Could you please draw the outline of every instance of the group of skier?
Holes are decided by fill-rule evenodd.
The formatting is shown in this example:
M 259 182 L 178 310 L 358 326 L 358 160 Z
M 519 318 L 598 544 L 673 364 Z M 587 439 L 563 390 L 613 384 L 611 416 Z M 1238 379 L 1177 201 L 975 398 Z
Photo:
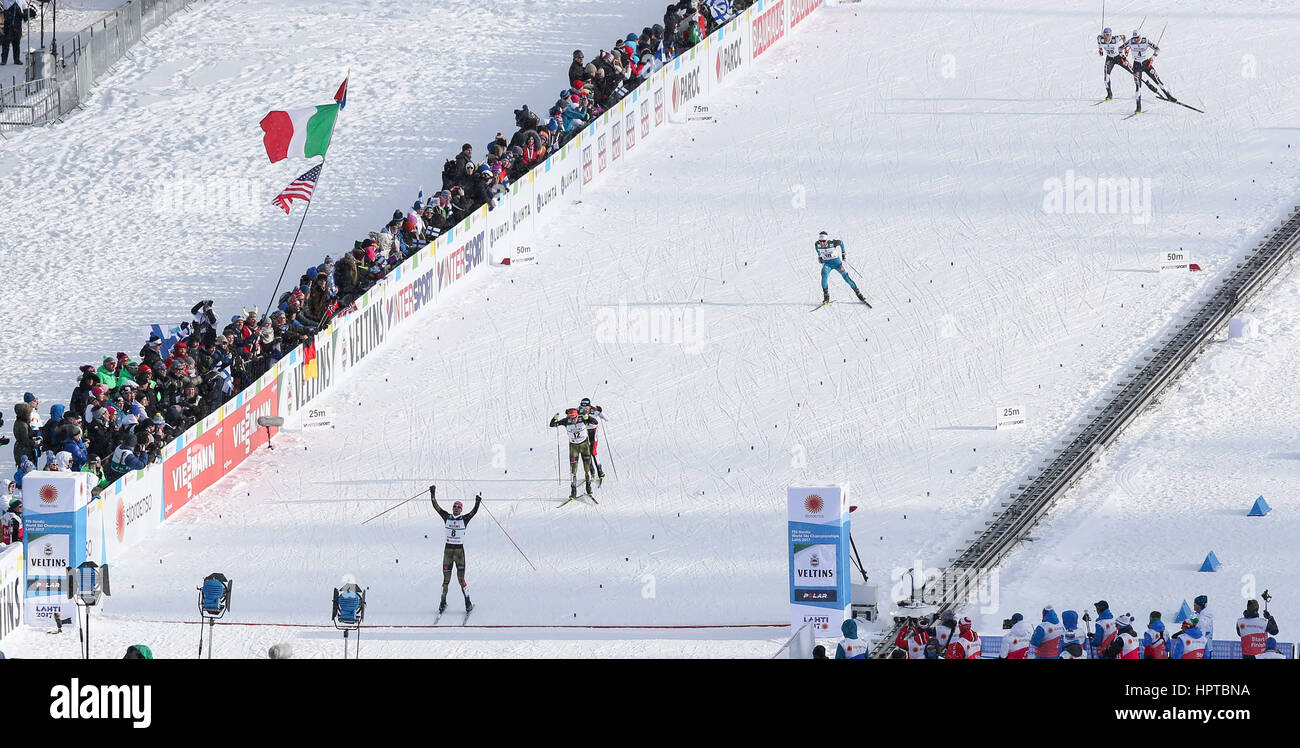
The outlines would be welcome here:
M 569 408 L 563 413 L 556 413 L 548 425 L 553 428 L 562 428 L 568 437 L 571 481 L 570 501 L 577 499 L 577 465 L 581 458 L 584 472 L 585 496 L 597 504 L 592 491 L 592 482 L 593 467 L 598 482 L 603 482 L 605 475 L 603 468 L 598 459 L 598 442 L 597 433 L 601 420 L 607 420 L 602 407 L 593 405 L 589 398 L 583 398 L 577 408 Z
M 1109 26 L 1097 37 L 1098 55 L 1104 57 L 1104 80 L 1106 88 L 1106 97 L 1100 103 L 1112 101 L 1111 72 L 1117 66 L 1132 74 L 1134 80 L 1136 106 L 1134 115 L 1142 113 L 1142 91 L 1144 84 L 1159 98 L 1197 111 L 1201 110 L 1181 102 L 1171 94 L 1154 68 L 1154 60 L 1160 51 L 1158 45 L 1140 34 L 1140 30 L 1136 28 L 1128 38 L 1121 34 L 1114 34 Z

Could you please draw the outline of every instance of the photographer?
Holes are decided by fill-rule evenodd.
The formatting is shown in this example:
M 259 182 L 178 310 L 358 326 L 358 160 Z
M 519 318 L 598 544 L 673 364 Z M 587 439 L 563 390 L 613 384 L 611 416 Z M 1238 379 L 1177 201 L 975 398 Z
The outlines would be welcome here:
M 1267 639 L 1278 634 L 1279 630 L 1275 620 L 1266 607 L 1261 616 L 1258 599 L 1249 600 L 1241 618 L 1236 622 L 1236 629 L 1241 641 L 1241 650 L 1243 659 L 1254 659 L 1265 652 Z M 1271 599 L 1266 589 L 1262 595 L 1266 604 Z
M 1003 635 L 999 655 L 999 659 L 1029 659 L 1030 645 L 1032 634 L 1028 624 L 1021 613 L 1015 613 L 1011 618 L 1003 620 L 1003 629 L 1008 632 Z
M 901 649 L 907 651 L 907 659 L 926 659 L 926 646 L 931 637 L 928 617 L 923 616 L 918 619 L 909 619 L 907 624 L 900 631 L 895 640 L 895 645 Z
M 1208 641 L 1198 626 L 1198 618 L 1187 618 L 1182 623 L 1182 629 L 1172 635 L 1170 659 L 1204 659 Z
M 1112 613 L 1109 608 L 1107 601 L 1101 600 L 1093 604 L 1098 615 L 1095 630 L 1090 632 L 1091 641 L 1095 652 L 1100 653 L 1105 651 L 1115 639 L 1117 632 L 1117 626 Z M 1090 622 L 1091 618 L 1086 612 L 1083 618 L 1085 623 Z

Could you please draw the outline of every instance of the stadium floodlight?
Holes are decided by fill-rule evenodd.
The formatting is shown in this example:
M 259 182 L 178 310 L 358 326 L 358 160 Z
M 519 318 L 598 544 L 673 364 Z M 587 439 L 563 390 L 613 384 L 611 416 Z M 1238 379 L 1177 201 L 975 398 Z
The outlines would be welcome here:
M 211 659 L 213 630 L 216 621 L 224 616 L 229 610 L 233 582 L 222 573 L 212 573 L 205 578 L 201 586 L 197 588 L 199 592 L 199 600 L 198 604 L 201 620 L 208 623 L 208 639 L 209 659 Z M 203 644 L 203 631 L 201 626 L 200 633 L 199 658 L 202 658 Z
M 99 603 L 103 596 L 111 594 L 109 579 L 109 569 L 107 565 L 101 566 L 93 561 L 87 561 L 74 568 L 66 567 L 66 590 L 68 599 L 73 599 L 79 611 L 84 610 L 84 614 L 79 613 L 79 617 L 85 618 L 80 637 L 83 659 L 90 659 L 90 608 Z
M 259 416 L 256 422 L 258 426 L 266 428 L 267 436 L 267 445 L 268 449 L 274 449 L 271 440 L 271 428 L 281 428 L 284 423 L 284 418 L 280 416 Z
M 343 631 L 344 643 L 344 658 L 347 658 L 349 632 L 354 630 L 358 633 L 354 658 L 359 659 L 360 637 L 360 630 L 364 619 L 366 604 L 366 592 L 356 584 L 349 582 L 333 590 L 332 619 L 335 628 Z

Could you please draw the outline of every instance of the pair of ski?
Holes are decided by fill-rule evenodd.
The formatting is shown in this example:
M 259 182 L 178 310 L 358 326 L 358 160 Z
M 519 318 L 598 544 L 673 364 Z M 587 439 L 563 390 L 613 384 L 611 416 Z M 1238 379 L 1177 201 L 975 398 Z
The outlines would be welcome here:
M 462 626 L 466 625 L 472 612 L 478 606 L 474 606 L 464 612 L 464 614 L 461 625 Z M 444 613 L 440 611 L 435 618 L 434 625 L 438 625 L 440 620 L 443 616 Z
M 829 305 L 835 302 L 832 301 L 825 301 L 820 304 L 816 306 L 809 311 L 816 311 Z M 873 308 L 869 302 L 862 300 L 861 303 L 865 305 L 869 309 Z
M 591 493 L 587 493 L 581 496 L 575 495 L 567 498 L 559 504 L 557 508 L 563 507 L 569 503 L 577 500 L 580 498 L 588 499 L 593 503 L 599 505 L 599 503 Z

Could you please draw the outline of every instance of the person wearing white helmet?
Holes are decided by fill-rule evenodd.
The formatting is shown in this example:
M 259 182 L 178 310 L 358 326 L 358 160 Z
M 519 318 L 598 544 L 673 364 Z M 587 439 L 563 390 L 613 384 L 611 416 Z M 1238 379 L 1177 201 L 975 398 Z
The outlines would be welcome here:
M 818 235 L 815 245 L 815 249 L 821 268 L 821 283 L 823 291 L 823 298 L 822 307 L 830 303 L 830 298 L 828 284 L 828 276 L 833 271 L 837 271 L 854 292 L 861 302 L 870 306 L 856 284 L 844 268 L 843 264 L 846 257 L 846 247 L 840 239 L 831 239 L 826 231 L 822 231 Z
M 1111 79 L 1111 72 L 1113 67 L 1118 66 L 1132 74 L 1133 70 L 1127 61 L 1124 46 L 1126 42 L 1124 35 L 1113 34 L 1110 27 L 1106 27 L 1097 39 L 1098 49 L 1098 55 L 1104 57 L 1104 79 L 1106 90 L 1106 96 L 1103 102 L 1112 100 Z
M 1168 91 L 1153 66 L 1155 57 L 1159 54 L 1159 47 L 1149 39 L 1141 36 L 1136 29 L 1133 34 L 1123 46 L 1123 50 L 1131 59 L 1131 66 L 1135 83 L 1136 114 L 1142 113 L 1141 94 L 1145 76 L 1150 81 L 1146 84 L 1160 97 L 1172 102 L 1178 101 Z

